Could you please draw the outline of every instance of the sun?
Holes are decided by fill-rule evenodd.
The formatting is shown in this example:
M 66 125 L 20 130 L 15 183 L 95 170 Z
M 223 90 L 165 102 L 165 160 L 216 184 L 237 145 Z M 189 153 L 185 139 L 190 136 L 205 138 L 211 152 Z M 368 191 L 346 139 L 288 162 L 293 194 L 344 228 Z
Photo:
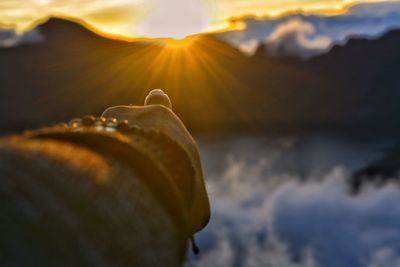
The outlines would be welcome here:
M 138 31 L 143 35 L 149 37 L 165 37 L 178 39 L 182 39 L 189 35 L 205 31 L 208 26 L 208 22 L 207 13 L 203 4 L 198 0 L 152 0 L 149 14 L 145 19 L 138 27 Z
M 182 50 L 182 49 L 186 50 L 191 49 L 191 45 L 195 42 L 196 38 L 196 36 L 189 36 L 191 37 L 177 38 L 170 38 L 166 40 L 165 39 L 164 46 L 166 49 L 175 50 Z

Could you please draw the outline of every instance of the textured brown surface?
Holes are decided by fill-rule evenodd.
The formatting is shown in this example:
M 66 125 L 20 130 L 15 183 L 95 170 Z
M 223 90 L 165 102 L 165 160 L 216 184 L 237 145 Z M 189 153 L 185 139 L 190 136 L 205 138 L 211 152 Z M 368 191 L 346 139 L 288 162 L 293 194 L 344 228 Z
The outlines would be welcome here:
M 136 107 L 129 120 L 141 129 L 133 132 L 106 132 L 87 127 L 78 128 L 61 126 L 34 131 L 21 136 L 16 136 L 0 139 L 0 228 L 2 232 L 0 239 L 0 266 L 180 266 L 184 258 L 187 241 L 191 234 L 203 228 L 209 220 L 209 206 L 202 175 L 201 166 L 196 144 L 179 119 L 170 110 L 158 106 Z

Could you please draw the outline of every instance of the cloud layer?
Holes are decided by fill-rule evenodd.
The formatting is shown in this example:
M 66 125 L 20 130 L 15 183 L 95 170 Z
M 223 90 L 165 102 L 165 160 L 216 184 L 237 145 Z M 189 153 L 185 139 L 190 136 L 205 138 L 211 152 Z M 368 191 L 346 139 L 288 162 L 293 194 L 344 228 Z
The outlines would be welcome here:
M 271 54 L 279 56 L 283 55 L 294 56 L 299 56 L 304 59 L 307 59 L 316 55 L 322 54 L 325 51 L 331 46 L 332 40 L 327 36 L 317 35 L 316 30 L 313 24 L 304 21 L 298 18 L 293 19 L 281 24 L 271 33 L 265 41 L 269 51 Z
M 330 16 L 324 15 L 313 15 L 295 14 L 273 19 L 268 18 L 260 19 L 249 17 L 243 18 L 241 22 L 245 25 L 244 29 L 231 31 L 218 34 L 219 36 L 240 48 L 247 54 L 255 53 L 254 42 L 263 43 L 267 43 L 271 36 L 280 33 L 280 44 L 284 43 L 285 48 L 289 48 L 290 52 L 296 51 L 298 56 L 302 58 L 306 58 L 315 53 L 315 47 L 319 50 L 324 47 L 323 52 L 329 51 L 328 39 L 334 44 L 344 44 L 351 36 L 361 36 L 370 38 L 374 38 L 393 28 L 400 28 L 400 1 L 385 1 L 387 2 L 367 3 L 360 4 L 350 7 L 344 14 Z M 249 49 L 249 43 L 253 44 L 253 49 Z M 286 29 L 284 36 L 282 36 L 282 29 Z
M 199 256 L 190 258 L 187 267 L 207 266 L 214 267 L 257 267 L 261 266 L 276 267 L 340 267 L 344 266 L 361 267 L 398 267 L 400 263 L 400 230 L 398 226 L 400 222 L 400 193 L 398 187 L 390 184 L 380 189 L 369 187 L 359 196 L 349 196 L 346 180 L 354 167 L 367 159 L 357 158 L 354 153 L 364 157 L 372 152 L 364 150 L 363 146 L 332 140 L 319 140 L 315 138 L 311 141 L 297 141 L 293 138 L 269 140 L 252 138 L 221 142 L 207 147 L 203 152 L 213 213 L 210 225 L 197 237 L 202 251 Z M 227 157 L 218 164 L 216 158 L 226 153 Z M 292 160 L 300 166 L 291 165 Z M 215 151 L 221 152 L 221 155 L 215 155 Z

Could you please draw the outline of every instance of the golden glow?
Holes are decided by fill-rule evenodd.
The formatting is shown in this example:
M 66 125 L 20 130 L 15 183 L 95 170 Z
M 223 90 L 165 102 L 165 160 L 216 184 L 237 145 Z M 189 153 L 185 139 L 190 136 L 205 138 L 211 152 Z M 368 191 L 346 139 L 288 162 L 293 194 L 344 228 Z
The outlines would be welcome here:
M 145 88 L 165 88 L 167 93 L 175 103 L 193 103 L 193 107 L 203 107 L 196 101 L 207 101 L 209 108 L 206 113 L 200 110 L 185 110 L 186 114 L 193 112 L 199 117 L 208 117 L 204 114 L 213 114 L 213 116 L 225 116 L 219 112 L 221 103 L 218 103 L 218 99 L 224 99 L 224 104 L 236 109 L 238 114 L 240 114 L 240 106 L 236 101 L 230 90 L 233 87 L 246 87 L 232 73 L 231 68 L 235 68 L 228 62 L 222 62 L 218 61 L 213 53 L 222 54 L 228 58 L 236 55 L 237 51 L 228 49 L 225 43 L 216 41 L 215 39 L 204 36 L 191 36 L 181 40 L 171 39 L 162 40 L 155 46 L 144 51 L 140 54 L 132 54 L 132 60 L 127 59 L 127 62 L 135 62 L 138 64 L 141 62 L 151 62 L 150 64 L 146 64 L 139 73 L 135 72 L 128 66 L 125 67 L 133 73 L 137 73 L 136 78 L 143 77 L 143 79 L 137 82 L 143 83 Z M 198 97 L 194 98 L 184 92 L 189 92 L 182 85 L 190 86 L 192 90 L 198 92 Z M 220 90 L 204 90 L 212 87 L 218 84 Z
M 194 41 L 196 37 L 188 37 L 181 39 L 177 39 L 173 38 L 166 40 L 164 45 L 166 49 L 179 50 L 188 50 L 192 46 Z
M 54 14 L 77 18 L 86 22 L 103 32 L 113 35 L 119 35 L 127 37 L 169 37 L 181 39 L 188 35 L 202 32 L 233 28 L 243 28 L 238 19 L 232 24 L 232 18 L 240 18 L 248 15 L 256 17 L 274 17 L 293 12 L 333 14 L 343 12 L 350 5 L 360 2 L 374 2 L 378 0 L 217 0 L 90 0 L 6 0 L 0 2 L 0 25 L 14 25 L 20 31 L 27 29 L 35 21 Z

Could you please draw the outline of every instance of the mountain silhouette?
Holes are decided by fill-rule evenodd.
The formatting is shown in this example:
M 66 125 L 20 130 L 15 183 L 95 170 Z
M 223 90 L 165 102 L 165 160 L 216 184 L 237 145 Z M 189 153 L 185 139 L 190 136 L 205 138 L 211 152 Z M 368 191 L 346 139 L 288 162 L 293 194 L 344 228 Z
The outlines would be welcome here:
M 392 31 L 376 40 L 353 39 L 343 46 L 333 47 L 329 53 L 308 61 L 282 60 L 259 55 L 248 57 L 227 43 L 209 34 L 192 36 L 183 41 L 176 41 L 168 39 L 155 39 L 127 41 L 107 38 L 74 21 L 56 18 L 51 18 L 37 26 L 45 41 L 39 44 L 26 44 L 16 47 L 0 49 L 0 109 L 1 131 L 8 132 L 67 120 L 87 114 L 100 114 L 107 106 L 123 104 L 142 104 L 145 96 L 151 89 L 162 88 L 171 98 L 174 110 L 192 130 L 217 131 L 249 129 L 370 129 L 385 129 L 400 128 L 395 116 L 400 115 L 400 107 L 395 103 L 399 95 L 400 83 L 395 72 L 400 66 L 400 51 L 394 48 L 400 44 L 400 31 Z

